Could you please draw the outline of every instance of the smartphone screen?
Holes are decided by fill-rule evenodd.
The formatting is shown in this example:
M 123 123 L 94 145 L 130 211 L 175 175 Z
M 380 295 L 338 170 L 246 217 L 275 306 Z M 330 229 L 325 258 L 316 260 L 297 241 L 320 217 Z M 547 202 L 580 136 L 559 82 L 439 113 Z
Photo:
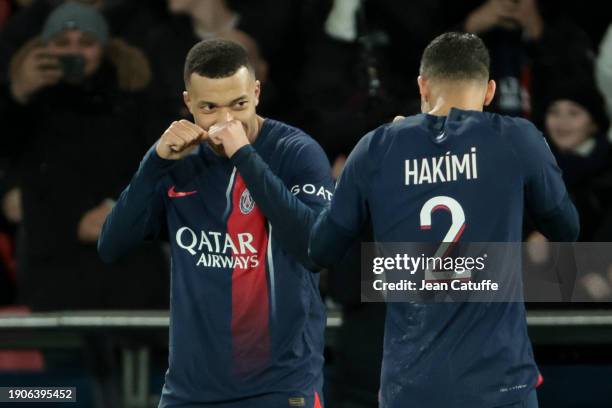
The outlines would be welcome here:
M 77 82 L 83 79 L 84 75 L 84 71 L 85 61 L 83 57 L 79 54 L 67 54 L 65 55 L 59 55 L 58 58 L 62 69 L 64 74 L 63 77 L 66 81 L 71 82 Z

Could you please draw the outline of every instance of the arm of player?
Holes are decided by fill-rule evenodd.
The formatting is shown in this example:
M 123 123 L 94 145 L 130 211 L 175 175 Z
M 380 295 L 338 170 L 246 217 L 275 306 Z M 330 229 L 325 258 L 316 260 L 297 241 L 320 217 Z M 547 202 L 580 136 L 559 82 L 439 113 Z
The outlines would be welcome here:
M 521 143 L 516 143 L 519 155 L 523 159 L 522 166 L 525 172 L 525 200 L 536 226 L 549 240 L 559 242 L 573 242 L 577 240 L 580 228 L 578 214 L 568 195 L 559 167 L 543 136 L 532 124 L 528 123 L 527 130 L 520 133 L 526 137 L 520 139 Z M 577 273 L 576 264 L 573 251 L 566 247 L 557 260 L 556 272 L 559 280 L 562 297 L 564 301 L 570 300 L 574 291 Z
M 98 252 L 102 260 L 110 263 L 144 240 L 158 235 L 162 225 L 162 217 L 164 206 L 163 199 L 158 187 L 162 178 L 177 161 L 186 157 L 203 142 L 208 138 L 207 133 L 197 125 L 186 120 L 174 121 L 162 135 L 156 144 L 147 152 L 130 184 L 121 194 L 113 209 L 105 221 L 98 242 Z
M 535 216 L 535 222 L 538 229 L 541 232 L 551 241 L 560 242 L 575 242 L 578 238 L 580 230 L 579 217 L 578 213 L 574 205 L 568 195 L 566 194 L 556 208 L 552 212 Z
M 368 217 L 367 200 L 367 174 L 370 170 L 368 159 L 368 147 L 372 133 L 363 137 L 349 156 L 336 188 L 330 207 L 322 212 L 315 223 L 310 235 L 309 246 L 309 255 L 316 264 L 325 267 L 330 267 L 339 261 L 349 249 L 360 232 Z
M 293 187 L 291 192 L 280 178 L 272 171 L 251 145 L 245 145 L 232 155 L 231 160 L 242 177 L 255 201 L 272 226 L 275 239 L 283 249 L 297 258 L 303 265 L 312 270 L 318 269 L 308 256 L 308 241 L 309 233 L 319 213 L 331 199 L 333 188 L 329 163 L 322 149 L 312 140 L 296 143 L 285 163 L 291 163 L 293 176 L 290 183 Z M 303 189 L 308 184 L 308 190 Z
M 129 251 L 133 247 L 148 238 L 152 238 L 158 234 L 161 228 L 163 209 L 163 200 L 158 188 L 159 181 L 168 170 L 176 161 L 162 159 L 156 152 L 156 143 L 147 153 L 141 163 L 138 170 L 129 184 L 122 193 L 104 223 L 98 241 L 98 254 L 104 262 L 112 262 Z
M 568 194 L 559 168 L 554 157 L 543 136 L 534 126 L 529 123 L 521 142 L 515 144 L 522 159 L 522 166 L 525 172 L 525 201 L 539 231 L 545 235 L 549 240 L 557 242 L 573 242 L 577 240 L 580 228 L 578 213 Z

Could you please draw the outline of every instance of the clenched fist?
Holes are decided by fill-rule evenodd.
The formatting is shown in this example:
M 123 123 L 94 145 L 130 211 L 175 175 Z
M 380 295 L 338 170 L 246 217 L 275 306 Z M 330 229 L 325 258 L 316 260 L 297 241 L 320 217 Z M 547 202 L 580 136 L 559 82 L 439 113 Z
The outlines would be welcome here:
M 250 143 L 243 125 L 240 121 L 234 119 L 228 114 L 227 121 L 220 124 L 213 125 L 209 130 L 209 135 L 213 144 L 218 146 L 221 145 L 227 157 L 230 158 L 242 147 Z
M 188 155 L 201 143 L 208 139 L 208 133 L 197 125 L 187 120 L 174 121 L 169 128 L 164 132 L 157 144 L 156 151 L 161 158 L 169 160 L 180 160 Z

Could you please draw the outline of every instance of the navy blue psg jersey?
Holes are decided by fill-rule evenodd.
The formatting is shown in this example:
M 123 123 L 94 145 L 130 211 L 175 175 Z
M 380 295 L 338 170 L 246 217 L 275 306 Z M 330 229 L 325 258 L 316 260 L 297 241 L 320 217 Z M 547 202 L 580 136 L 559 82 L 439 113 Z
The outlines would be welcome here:
M 169 363 L 160 407 L 190 407 L 221 403 L 220 407 L 296 406 L 319 407 L 321 397 L 325 314 L 318 287 L 318 274 L 312 273 L 307 254 L 308 234 L 317 215 L 331 201 L 332 191 L 329 162 L 319 145 L 302 131 L 279 122 L 266 119 L 255 142 L 239 150 L 230 160 L 218 155 L 206 144 L 200 145 L 193 154 L 179 161 L 162 160 L 153 148 L 147 153 L 130 185 L 122 194 L 105 224 L 99 244 L 101 258 L 112 260 L 143 239 L 157 235 L 166 223 L 171 247 L 171 302 Z
M 475 111 L 452 109 L 447 117 L 420 114 L 379 128 L 362 138 L 350 156 L 339 182 L 330 208 L 317 221 L 311 240 L 311 256 L 320 264 L 327 264 L 332 256 L 327 244 L 357 234 L 367 217 L 371 217 L 375 240 L 382 242 L 520 242 L 522 237 L 523 213 L 525 204 L 552 240 L 566 239 L 566 235 L 554 233 L 562 230 L 565 223 L 575 232 L 577 221 L 575 210 L 570 202 L 557 165 L 541 133 L 526 120 Z M 387 408 L 422 407 L 494 407 L 522 400 L 535 387 L 538 375 L 527 331 L 524 303 L 430 303 L 398 302 L 387 304 L 383 364 L 381 380 L 381 406 Z M 424 211 L 427 215 L 424 221 L 420 216 Z

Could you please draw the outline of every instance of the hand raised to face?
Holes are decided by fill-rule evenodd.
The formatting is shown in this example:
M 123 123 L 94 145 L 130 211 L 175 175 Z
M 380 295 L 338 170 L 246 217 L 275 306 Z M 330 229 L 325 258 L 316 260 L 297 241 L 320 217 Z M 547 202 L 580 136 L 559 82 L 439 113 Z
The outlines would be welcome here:
M 201 143 L 208 139 L 208 132 L 195 124 L 187 120 L 174 121 L 167 130 L 163 134 L 157 144 L 156 151 L 161 158 L 169 160 L 180 160 L 188 155 Z
M 245 129 L 242 123 L 228 114 L 225 122 L 211 126 L 209 129 L 209 138 L 214 145 L 222 146 L 227 157 L 230 158 L 242 147 L 250 143 L 247 136 Z

